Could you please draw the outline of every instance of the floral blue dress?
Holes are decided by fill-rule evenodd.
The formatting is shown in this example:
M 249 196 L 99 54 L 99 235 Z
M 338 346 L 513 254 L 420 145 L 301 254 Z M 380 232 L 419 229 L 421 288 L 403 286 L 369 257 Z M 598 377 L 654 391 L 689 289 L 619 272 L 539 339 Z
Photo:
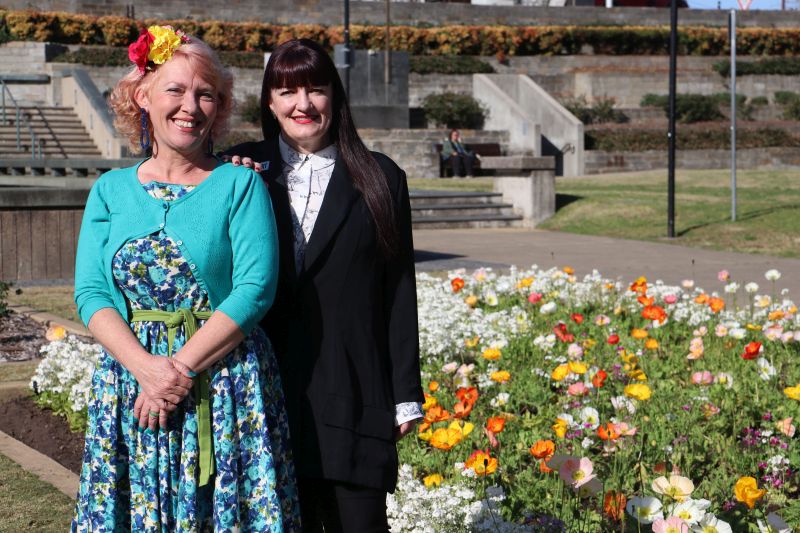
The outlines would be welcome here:
M 209 368 L 215 474 L 206 486 L 197 486 L 198 445 L 196 403 L 191 393 L 170 416 L 169 427 L 155 432 L 139 429 L 132 410 L 140 388 L 132 375 L 105 351 L 95 369 L 88 411 L 88 425 L 73 532 L 182 532 L 215 531 L 268 532 L 299 531 L 299 508 L 279 374 L 271 344 L 258 326 L 237 348 Z M 156 309 L 170 312 L 183 307 L 198 311 L 210 311 L 208 295 L 194 277 L 177 243 L 163 231 L 128 242 L 116 253 L 112 265 L 114 281 L 127 298 L 130 309 Z M 153 355 L 168 355 L 167 328 L 162 322 L 135 322 L 130 326 L 142 345 Z M 153 182 L 144 185 L 150 196 L 169 201 L 190 193 L 194 187 Z M 182 327 L 175 336 L 173 354 L 186 342 Z

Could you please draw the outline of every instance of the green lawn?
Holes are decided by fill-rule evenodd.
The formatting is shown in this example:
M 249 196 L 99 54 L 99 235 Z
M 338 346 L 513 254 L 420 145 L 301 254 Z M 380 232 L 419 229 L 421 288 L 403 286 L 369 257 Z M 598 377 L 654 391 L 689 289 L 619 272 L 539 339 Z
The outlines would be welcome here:
M 558 210 L 555 216 L 542 224 L 540 228 L 583 234 L 667 242 L 696 247 L 794 257 L 800 257 L 800 181 L 796 170 L 751 170 L 738 172 L 738 221 L 731 223 L 730 174 L 728 170 L 676 171 L 676 239 L 667 240 L 667 171 L 658 171 L 557 179 Z
M 24 470 L 18 465 L 3 455 L 0 455 L 0 532 L 16 533 L 25 531 L 38 532 L 62 532 L 68 530 L 74 506 L 74 501 L 50 485 Z
M 40 311 L 48 312 L 75 322 L 81 322 L 78 316 L 76 306 L 73 300 L 73 293 L 74 289 L 72 285 L 57 285 L 53 286 L 39 286 L 23 287 L 20 294 L 15 294 L 16 287 L 13 287 L 8 296 L 9 303 L 25 305 Z

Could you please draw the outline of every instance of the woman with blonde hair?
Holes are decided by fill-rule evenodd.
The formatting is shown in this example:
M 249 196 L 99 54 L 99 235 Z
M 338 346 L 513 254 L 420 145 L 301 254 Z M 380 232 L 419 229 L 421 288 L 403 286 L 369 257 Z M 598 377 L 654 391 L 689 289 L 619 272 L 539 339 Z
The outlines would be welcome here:
M 223 133 L 231 110 L 232 77 L 207 45 L 167 26 L 150 26 L 128 50 L 135 67 L 117 85 L 111 98 L 118 129 L 150 156 L 133 167 L 105 172 L 92 187 L 85 210 L 76 259 L 75 298 L 81 318 L 104 349 L 93 376 L 85 450 L 72 531 L 285 531 L 299 529 L 299 514 L 281 385 L 271 344 L 257 324 L 274 300 L 278 268 L 276 228 L 268 193 L 255 172 L 223 163 L 212 156 L 213 139 Z

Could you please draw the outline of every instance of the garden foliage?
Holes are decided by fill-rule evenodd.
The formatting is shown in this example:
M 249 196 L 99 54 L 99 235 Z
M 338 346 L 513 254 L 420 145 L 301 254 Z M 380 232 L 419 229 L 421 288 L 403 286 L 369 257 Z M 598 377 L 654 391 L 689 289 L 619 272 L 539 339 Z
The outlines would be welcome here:
M 445 55 L 435 56 L 421 56 L 410 56 L 410 72 L 421 74 L 431 74 L 435 73 L 446 74 L 461 74 L 494 73 L 494 68 L 488 63 L 474 56 Z
M 585 131 L 585 149 L 590 150 L 617 151 L 628 151 L 665 150 L 668 146 L 668 139 L 663 130 L 634 128 L 604 129 L 598 128 Z M 685 126 L 678 132 L 676 143 L 678 150 L 723 149 L 730 149 L 730 130 L 725 124 L 699 124 L 694 127 Z M 800 147 L 800 139 L 787 130 L 774 128 L 740 128 L 737 132 L 737 145 L 738 149 L 776 147 Z
M 736 66 L 736 72 L 737 76 L 757 75 L 800 75 L 800 60 L 796 57 L 777 57 L 773 58 L 760 59 L 756 61 L 737 61 Z M 714 64 L 713 67 L 722 77 L 729 77 L 731 64 L 730 60 L 724 60 Z
M 489 113 L 483 105 L 470 95 L 446 92 L 446 93 L 428 95 L 423 102 L 423 107 L 427 121 L 441 127 L 471 129 L 481 129 Z
M 717 93 L 712 95 L 690 94 L 676 94 L 676 119 L 680 122 L 684 123 L 705 122 L 725 119 L 725 115 L 721 112 L 721 108 L 729 109 L 730 103 L 730 93 Z M 668 118 L 669 110 L 669 99 L 667 95 L 646 94 L 639 103 L 643 107 L 661 107 Z M 749 119 L 752 110 L 748 103 L 745 95 L 737 94 L 737 117 L 745 120 Z
M 664 55 L 668 53 L 669 27 L 605 26 L 440 26 L 436 27 L 392 26 L 391 49 L 406 51 L 413 55 L 473 55 L 492 56 L 579 54 L 591 49 L 595 54 L 614 55 Z M 170 24 L 202 39 L 218 50 L 238 51 L 268 51 L 287 39 L 304 37 L 317 41 L 330 50 L 334 44 L 343 43 L 343 27 L 312 24 L 281 25 L 268 23 L 146 19 L 141 21 L 115 16 L 98 17 L 59 12 L 15 11 L 0 10 L 0 36 L 5 32 L 14 40 L 47 41 L 68 44 L 95 44 L 113 46 L 125 46 L 137 38 L 140 27 L 156 24 Z M 738 53 L 745 55 L 797 55 L 800 51 L 800 28 L 740 28 L 738 32 Z M 729 53 L 726 28 L 680 27 L 679 32 L 679 53 L 689 55 L 714 56 Z M 385 28 L 381 26 L 352 25 L 349 33 L 353 47 L 365 49 L 381 49 L 385 47 Z
M 417 431 L 399 442 L 401 468 L 397 490 L 387 501 L 392 531 L 582 532 L 611 531 L 647 532 L 684 531 L 787 531 L 800 523 L 800 449 L 796 425 L 800 411 L 800 321 L 796 304 L 779 287 L 780 272 L 768 271 L 761 286 L 753 282 L 741 285 L 720 271 L 718 291 L 703 291 L 688 280 L 674 287 L 640 278 L 629 284 L 602 278 L 597 272 L 578 280 L 571 268 L 540 270 L 536 268 L 499 275 L 488 269 L 450 272 L 446 277 L 417 276 L 425 418 Z M 89 374 L 97 351 L 69 339 L 50 343 L 32 384 L 41 393 L 69 394 L 74 410 L 84 410 L 90 390 Z
M 617 101 L 613 98 L 603 98 L 597 99 L 591 106 L 587 103 L 585 97 L 581 96 L 582 97 L 569 99 L 562 102 L 565 108 L 571 112 L 577 118 L 585 124 L 620 123 L 626 123 L 629 119 L 623 112 L 615 108 Z
M 7 297 L 10 290 L 13 284 L 12 282 L 7 282 L 0 280 L 0 317 L 6 316 L 8 314 Z

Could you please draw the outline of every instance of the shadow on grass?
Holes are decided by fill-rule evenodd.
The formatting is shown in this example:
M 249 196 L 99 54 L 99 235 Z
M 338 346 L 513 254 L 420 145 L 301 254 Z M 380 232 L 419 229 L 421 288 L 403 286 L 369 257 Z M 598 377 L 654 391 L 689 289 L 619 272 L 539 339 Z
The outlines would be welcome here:
M 556 193 L 556 212 L 576 201 L 583 199 L 583 197 L 569 194 Z
M 779 206 L 755 210 L 744 213 L 737 213 L 737 222 L 743 222 L 752 220 L 774 213 L 778 211 L 800 209 L 800 204 L 787 204 Z M 725 218 L 717 219 L 694 225 L 678 231 L 675 236 L 682 237 L 692 231 L 703 228 L 719 224 L 723 224 L 730 221 L 730 217 L 726 216 Z

